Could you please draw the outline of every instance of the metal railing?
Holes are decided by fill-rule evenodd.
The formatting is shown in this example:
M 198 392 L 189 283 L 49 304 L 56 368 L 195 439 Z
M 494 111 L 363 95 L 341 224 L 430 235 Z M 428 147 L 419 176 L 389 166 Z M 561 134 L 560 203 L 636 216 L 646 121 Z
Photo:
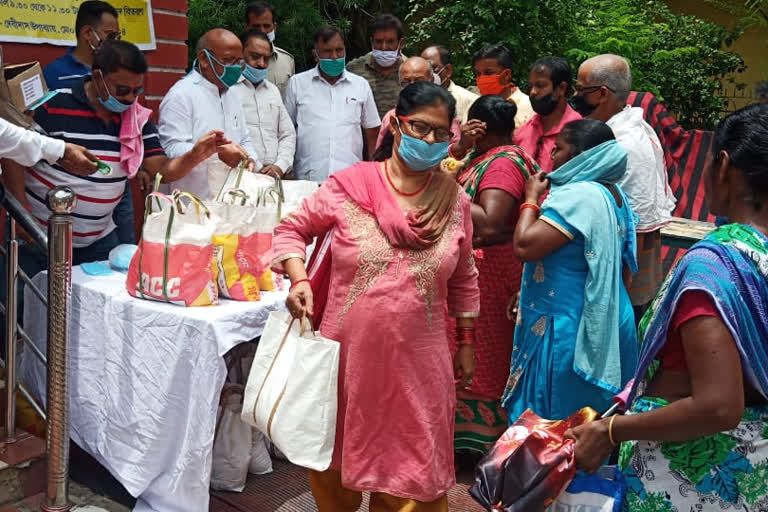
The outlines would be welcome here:
M 44 232 L 38 223 L 12 195 L 3 191 L 2 203 L 7 213 L 4 253 L 5 257 L 6 295 L 5 304 L 0 305 L 0 314 L 5 315 L 5 359 L 0 361 L 5 370 L 6 390 L 6 410 L 3 435 L 0 439 L 0 450 L 20 439 L 16 426 L 16 392 L 20 392 L 46 424 L 46 484 L 45 499 L 40 508 L 46 512 L 64 512 L 71 507 L 68 498 L 69 437 L 68 366 L 67 354 L 72 257 L 72 211 L 77 200 L 74 192 L 69 187 L 55 187 L 49 191 L 46 200 L 52 213 L 48 221 L 48 233 Z M 18 314 L 17 295 L 19 278 L 47 307 L 47 356 L 42 353 L 16 320 Z M 18 380 L 16 373 L 19 342 L 24 342 L 23 347 L 47 366 L 46 412 L 44 411 L 26 388 Z M 27 233 L 26 242 L 36 244 L 48 257 L 48 288 L 46 297 L 19 266 L 19 242 L 16 237 L 17 223 Z

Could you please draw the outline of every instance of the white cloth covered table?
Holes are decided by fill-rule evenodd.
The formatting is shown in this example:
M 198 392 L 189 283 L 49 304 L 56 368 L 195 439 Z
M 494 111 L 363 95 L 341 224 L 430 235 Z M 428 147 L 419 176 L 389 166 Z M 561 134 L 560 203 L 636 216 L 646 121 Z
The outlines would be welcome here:
M 110 471 L 138 501 L 134 512 L 207 512 L 209 505 L 209 483 L 217 405 L 226 374 L 226 367 L 222 356 L 233 347 L 261 335 L 269 312 L 283 308 L 287 291 L 263 292 L 261 301 L 252 303 L 225 301 L 216 306 L 190 308 L 131 298 L 124 288 L 125 274 L 117 273 L 98 277 L 86 275 L 79 267 L 73 267 L 69 351 L 71 438 Z M 46 353 L 46 309 L 28 286 L 25 290 L 24 326 L 35 344 Z M 28 349 L 21 357 L 22 378 L 35 396 L 44 400 L 46 388 L 46 370 Z M 47 288 L 47 273 L 42 272 L 32 280 L 42 291 Z

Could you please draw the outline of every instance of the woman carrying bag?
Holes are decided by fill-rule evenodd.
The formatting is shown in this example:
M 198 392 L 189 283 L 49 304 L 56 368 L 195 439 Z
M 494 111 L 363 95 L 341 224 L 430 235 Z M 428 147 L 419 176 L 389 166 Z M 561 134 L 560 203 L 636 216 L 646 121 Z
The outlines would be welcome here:
M 314 237 L 333 229 L 330 287 L 320 329 L 324 337 L 341 342 L 335 450 L 331 468 L 325 472 L 310 471 L 310 484 L 320 512 L 358 511 L 364 491 L 371 491 L 370 511 L 448 512 L 446 492 L 456 484 L 453 467 L 453 428 L 457 386 L 467 387 L 473 375 L 474 318 L 479 315 L 479 292 L 472 251 L 472 223 L 469 200 L 452 178 L 439 171 L 440 161 L 446 156 L 456 101 L 441 87 L 421 81 L 402 89 L 396 111 L 396 117 L 376 156 L 377 162 L 362 162 L 337 173 L 274 230 L 274 269 L 287 272 L 293 284 L 286 304 L 295 317 L 313 315 L 313 296 L 305 268 L 305 249 Z M 453 362 L 446 333 L 445 309 L 458 320 L 456 334 L 460 348 Z

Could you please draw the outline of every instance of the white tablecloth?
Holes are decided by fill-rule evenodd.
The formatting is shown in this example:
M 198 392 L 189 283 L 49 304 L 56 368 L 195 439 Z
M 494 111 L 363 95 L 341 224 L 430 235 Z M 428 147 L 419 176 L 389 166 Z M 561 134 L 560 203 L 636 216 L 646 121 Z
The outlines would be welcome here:
M 134 512 L 208 512 L 211 456 L 219 394 L 225 379 L 226 369 L 222 356 L 233 347 L 261 335 L 269 311 L 283 309 L 287 291 L 263 292 L 261 301 L 253 303 L 223 301 L 217 306 L 190 308 L 132 298 L 125 292 L 125 274 L 96 277 L 84 274 L 78 266 L 73 269 L 70 326 L 70 402 L 71 438 L 109 470 L 138 501 Z M 24 325 L 37 346 L 45 353 L 46 337 L 46 310 L 28 287 L 25 291 Z M 46 373 L 42 364 L 27 349 L 21 358 L 22 377 L 34 394 L 44 400 L 46 388 Z M 45 292 L 48 274 L 40 273 L 33 280 Z

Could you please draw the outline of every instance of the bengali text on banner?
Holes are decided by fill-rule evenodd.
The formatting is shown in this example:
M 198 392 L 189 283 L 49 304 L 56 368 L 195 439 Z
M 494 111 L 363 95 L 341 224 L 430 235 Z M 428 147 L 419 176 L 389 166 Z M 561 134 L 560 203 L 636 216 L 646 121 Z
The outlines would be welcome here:
M 78 9 L 83 0 L 0 0 L 0 42 L 41 43 L 48 43 L 56 45 L 71 46 L 76 45 L 75 20 Z M 122 39 L 136 44 L 143 50 L 156 49 L 151 4 L 151 0 L 118 0 L 110 3 L 117 9 Z

